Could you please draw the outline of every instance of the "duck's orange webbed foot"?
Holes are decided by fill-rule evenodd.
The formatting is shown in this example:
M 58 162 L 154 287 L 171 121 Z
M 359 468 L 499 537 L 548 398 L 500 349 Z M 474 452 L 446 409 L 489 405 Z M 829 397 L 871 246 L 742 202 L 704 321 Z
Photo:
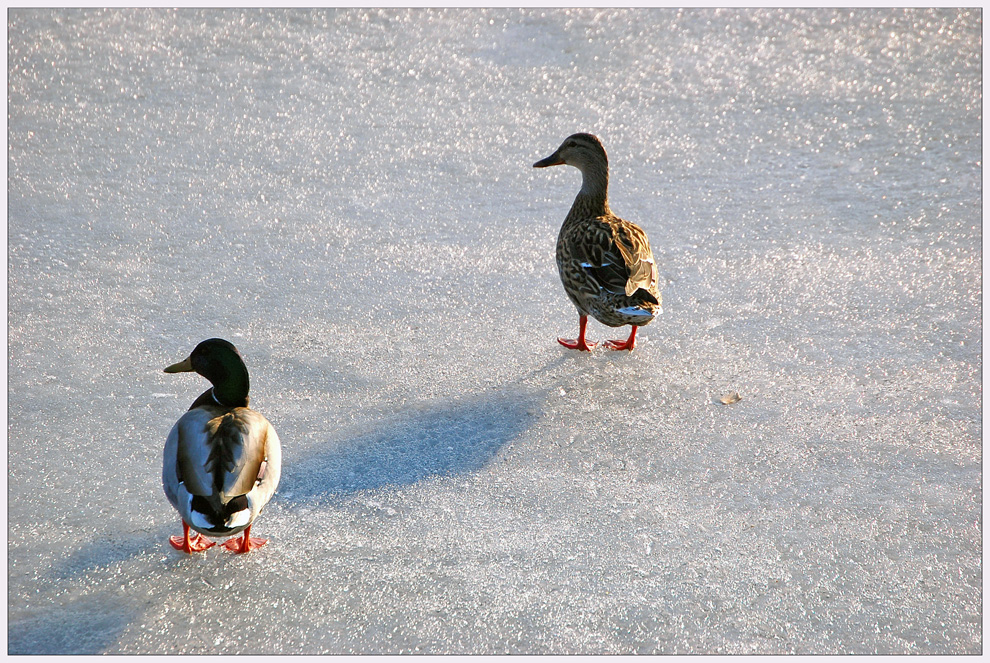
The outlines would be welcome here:
M 217 544 L 198 533 L 190 537 L 190 529 L 187 523 L 183 520 L 183 536 L 176 535 L 169 538 L 170 545 L 177 550 L 187 553 L 202 552 Z
M 593 342 L 589 344 L 586 340 L 585 336 L 587 323 L 587 316 L 582 314 L 579 318 L 579 335 L 577 339 L 571 339 L 557 338 L 558 342 L 565 347 L 582 351 L 590 352 L 597 344 Z
M 268 543 L 269 539 L 265 538 L 254 538 L 250 536 L 250 527 L 248 527 L 241 537 L 236 537 L 229 539 L 222 544 L 222 547 L 229 551 L 239 554 L 247 553 Z
M 608 340 L 603 342 L 603 345 L 607 348 L 613 350 L 626 350 L 630 351 L 634 349 L 636 332 L 638 328 L 633 326 L 629 337 L 625 341 L 619 340 Z
M 565 347 L 572 349 L 577 349 L 577 350 L 590 352 L 597 344 L 593 342 L 589 344 L 586 340 L 581 338 L 577 339 L 566 339 L 558 337 L 558 342 Z

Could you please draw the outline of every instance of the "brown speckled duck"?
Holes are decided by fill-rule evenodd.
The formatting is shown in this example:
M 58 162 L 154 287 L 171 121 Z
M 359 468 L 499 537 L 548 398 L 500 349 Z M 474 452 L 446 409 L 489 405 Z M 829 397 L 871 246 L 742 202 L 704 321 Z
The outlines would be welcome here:
M 557 338 L 567 348 L 589 351 L 597 344 L 586 341 L 585 334 L 588 314 L 610 327 L 633 325 L 627 340 L 607 340 L 603 345 L 612 350 L 633 350 L 638 327 L 647 324 L 662 312 L 657 270 L 648 239 L 642 228 L 613 214 L 608 205 L 608 161 L 604 147 L 596 136 L 584 132 L 569 136 L 552 155 L 532 165 L 537 168 L 566 164 L 582 170 L 583 183 L 560 230 L 556 250 L 556 262 L 565 291 L 579 312 L 579 334 L 577 339 Z
M 249 407 L 249 375 L 241 355 L 235 346 L 225 340 L 215 338 L 200 342 L 187 359 L 164 368 L 166 373 L 195 372 L 208 379 L 214 386 L 197 398 L 169 432 L 164 449 L 162 481 L 167 498 L 182 518 L 183 535 L 170 537 L 172 547 L 187 553 L 204 551 L 215 544 L 206 537 L 231 537 L 221 545 L 231 552 L 244 553 L 264 545 L 268 539 L 251 537 L 251 525 L 273 495 L 279 482 L 281 466 L 280 441 L 273 427 L 263 415 Z

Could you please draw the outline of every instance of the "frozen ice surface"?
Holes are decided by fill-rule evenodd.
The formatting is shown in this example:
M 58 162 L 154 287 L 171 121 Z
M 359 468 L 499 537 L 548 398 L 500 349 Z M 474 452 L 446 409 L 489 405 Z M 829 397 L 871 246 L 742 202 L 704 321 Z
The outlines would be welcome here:
M 12 9 L 8 17 L 9 151 L 8 637 L 10 653 L 975 653 L 981 652 L 982 97 L 981 10 L 530 10 L 124 11 Z M 165 544 L 180 524 L 160 490 L 160 454 L 168 429 L 206 385 L 200 377 L 160 372 L 210 335 L 230 338 L 248 358 L 254 403 L 278 428 L 286 455 L 282 486 L 254 530 L 272 542 L 259 553 L 182 556 Z M 552 264 L 556 232 L 580 183 L 577 170 L 530 168 L 575 130 L 598 133 L 611 156 L 613 210 L 647 229 L 662 271 L 664 310 L 633 353 L 575 354 L 554 342 L 578 326 Z M 590 323 L 591 339 L 628 333 Z M 724 406 L 719 397 L 735 390 L 743 400 Z

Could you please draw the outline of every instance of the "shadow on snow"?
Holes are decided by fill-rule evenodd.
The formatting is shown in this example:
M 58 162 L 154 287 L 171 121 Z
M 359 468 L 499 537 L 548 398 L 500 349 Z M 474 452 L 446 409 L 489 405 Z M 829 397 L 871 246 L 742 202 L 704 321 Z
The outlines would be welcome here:
M 109 593 L 75 598 L 63 604 L 44 608 L 41 613 L 25 619 L 13 620 L 8 624 L 8 655 L 94 655 L 103 653 L 119 639 L 121 633 L 131 624 L 134 617 L 133 610 L 118 604 L 114 597 Z
M 294 502 L 346 496 L 361 491 L 391 486 L 409 486 L 427 478 L 471 473 L 482 468 L 506 445 L 526 431 L 539 416 L 540 402 L 535 394 L 522 392 L 509 394 L 498 392 L 402 412 L 374 425 L 371 431 L 337 441 L 331 440 L 325 451 L 307 458 L 286 458 L 277 499 Z

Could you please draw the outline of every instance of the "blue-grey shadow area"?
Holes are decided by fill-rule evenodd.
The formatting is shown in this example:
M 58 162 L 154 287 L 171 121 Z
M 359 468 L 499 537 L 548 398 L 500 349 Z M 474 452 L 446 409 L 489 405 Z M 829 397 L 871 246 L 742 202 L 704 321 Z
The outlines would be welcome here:
M 87 596 L 63 605 L 50 607 L 46 612 L 22 619 L 11 620 L 8 624 L 8 655 L 95 655 L 102 654 L 117 642 L 123 632 L 135 618 L 133 609 L 118 604 L 111 596 Z
M 432 477 L 461 475 L 477 471 L 487 464 L 500 450 L 530 428 L 540 418 L 542 398 L 536 393 L 522 391 L 513 393 L 497 392 L 400 412 L 374 424 L 371 431 L 337 440 L 330 439 L 322 450 L 299 459 L 286 454 L 278 499 L 291 502 L 338 498 L 361 491 L 391 486 L 407 486 Z
M 102 539 L 91 541 L 56 564 L 50 573 L 54 579 L 63 580 L 74 579 L 91 572 L 105 570 L 113 565 L 153 552 L 162 547 L 168 535 L 181 532 L 176 518 L 176 525 L 170 530 L 164 525 L 158 527 L 154 533 L 131 536 L 125 539 L 116 538 L 109 540 Z

